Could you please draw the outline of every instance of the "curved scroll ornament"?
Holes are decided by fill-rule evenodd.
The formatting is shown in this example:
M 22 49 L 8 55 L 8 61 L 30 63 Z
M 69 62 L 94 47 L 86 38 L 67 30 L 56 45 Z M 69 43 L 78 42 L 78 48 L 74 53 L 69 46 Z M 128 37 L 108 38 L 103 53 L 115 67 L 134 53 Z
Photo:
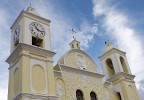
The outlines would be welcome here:
M 85 70 L 86 68 L 85 63 L 82 56 L 81 55 L 77 55 L 77 65 L 80 69 Z

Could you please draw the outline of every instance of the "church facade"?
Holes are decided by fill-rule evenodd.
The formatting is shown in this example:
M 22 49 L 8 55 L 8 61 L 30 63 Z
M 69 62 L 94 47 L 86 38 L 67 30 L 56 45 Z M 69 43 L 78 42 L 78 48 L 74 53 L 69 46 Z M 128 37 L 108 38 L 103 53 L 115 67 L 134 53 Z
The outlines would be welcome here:
M 51 50 L 50 24 L 50 20 L 41 17 L 35 10 L 30 5 L 25 12 L 23 9 L 11 27 L 11 52 L 9 56 L 6 61 L 9 65 L 9 77 L 8 96 L 8 100 L 140 100 L 137 89 L 135 85 L 134 78 L 135 77 L 131 72 L 126 57 L 126 53 L 113 46 L 110 42 L 106 42 L 107 47 L 104 53 L 99 57 L 102 67 L 104 74 L 101 74 L 98 68 L 96 63 L 87 53 L 80 49 L 80 42 L 75 39 L 70 43 L 70 50 L 65 53 L 59 60 L 56 66 L 53 66 L 52 58 L 56 53 Z

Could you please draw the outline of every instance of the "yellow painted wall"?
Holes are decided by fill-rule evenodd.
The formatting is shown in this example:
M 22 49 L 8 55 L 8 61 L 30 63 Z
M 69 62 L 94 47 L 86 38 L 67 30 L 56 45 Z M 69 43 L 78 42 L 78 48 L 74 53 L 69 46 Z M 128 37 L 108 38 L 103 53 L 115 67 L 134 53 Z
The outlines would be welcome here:
M 45 91 L 46 85 L 45 74 L 44 70 L 41 66 L 37 65 L 35 65 L 34 67 L 33 65 L 32 72 L 32 85 L 36 92 L 39 93 L 43 93 Z

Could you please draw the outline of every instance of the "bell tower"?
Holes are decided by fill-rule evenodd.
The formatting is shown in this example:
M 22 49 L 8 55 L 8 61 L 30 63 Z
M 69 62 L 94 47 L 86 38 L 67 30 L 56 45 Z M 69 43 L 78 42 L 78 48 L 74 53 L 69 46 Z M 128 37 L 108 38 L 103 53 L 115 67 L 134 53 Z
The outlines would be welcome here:
M 74 38 L 74 39 L 70 44 L 71 49 L 80 49 L 80 42 L 75 39 L 77 38 Z
M 104 52 L 99 58 L 100 59 L 104 74 L 106 75 L 106 78 L 108 82 L 111 82 L 114 87 L 115 91 L 117 91 L 118 97 L 121 100 L 121 99 L 124 100 L 140 100 L 138 94 L 138 92 L 136 88 L 134 78 L 135 76 L 131 74 L 130 68 L 128 64 L 126 56 L 126 52 L 124 52 L 113 46 L 110 41 L 108 41 L 104 43 L 108 46 L 107 47 Z
M 11 52 L 13 52 L 15 48 L 16 48 L 19 43 L 24 43 L 26 44 L 35 46 L 40 47 L 46 50 L 51 50 L 51 46 L 50 33 L 50 23 L 51 21 L 47 19 L 41 17 L 35 10 L 35 9 L 30 6 L 30 8 L 29 6 L 25 12 L 23 9 L 11 27 L 12 32 L 11 45 Z
M 9 65 L 9 79 L 8 96 L 8 100 L 30 100 L 34 99 L 41 100 L 57 100 L 56 94 L 55 83 L 54 75 L 53 70 L 52 59 L 55 54 L 55 52 L 51 51 L 50 29 L 50 20 L 44 18 L 39 15 L 35 10 L 35 9 L 30 6 L 29 6 L 26 11 L 24 10 L 23 9 L 11 27 L 11 53 L 7 60 L 6 61 Z

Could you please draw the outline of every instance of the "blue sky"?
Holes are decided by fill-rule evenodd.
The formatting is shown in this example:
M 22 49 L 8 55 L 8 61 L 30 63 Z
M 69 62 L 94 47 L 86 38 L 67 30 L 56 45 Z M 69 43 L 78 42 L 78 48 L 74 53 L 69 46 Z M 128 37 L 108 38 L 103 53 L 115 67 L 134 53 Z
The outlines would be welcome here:
M 31 3 L 38 13 L 43 17 L 51 20 L 51 36 L 53 51 L 58 52 L 54 58 L 55 64 L 61 55 L 62 56 L 69 48 L 69 44 L 72 40 L 72 34 L 67 30 L 73 28 L 78 33 L 74 36 L 81 42 L 82 49 L 83 49 L 93 57 L 101 70 L 101 66 L 98 57 L 102 54 L 105 48 L 104 42 L 107 40 L 111 40 L 114 45 L 122 50 L 127 52 L 127 57 L 132 73 L 136 75 L 135 82 L 136 80 L 137 87 L 139 87 L 139 81 L 143 80 L 144 73 L 144 39 L 143 41 L 144 35 L 143 31 L 144 27 L 144 0 L 21 0 L 17 1 L 11 0 L 1 0 L 0 7 L 0 38 L 1 42 L 0 49 L 0 80 L 1 78 L 0 87 L 0 100 L 6 100 L 7 97 L 6 92 L 7 94 L 8 66 L 4 61 L 9 56 L 10 46 L 10 38 L 11 32 L 10 27 L 18 15 L 22 10 L 27 8 Z

